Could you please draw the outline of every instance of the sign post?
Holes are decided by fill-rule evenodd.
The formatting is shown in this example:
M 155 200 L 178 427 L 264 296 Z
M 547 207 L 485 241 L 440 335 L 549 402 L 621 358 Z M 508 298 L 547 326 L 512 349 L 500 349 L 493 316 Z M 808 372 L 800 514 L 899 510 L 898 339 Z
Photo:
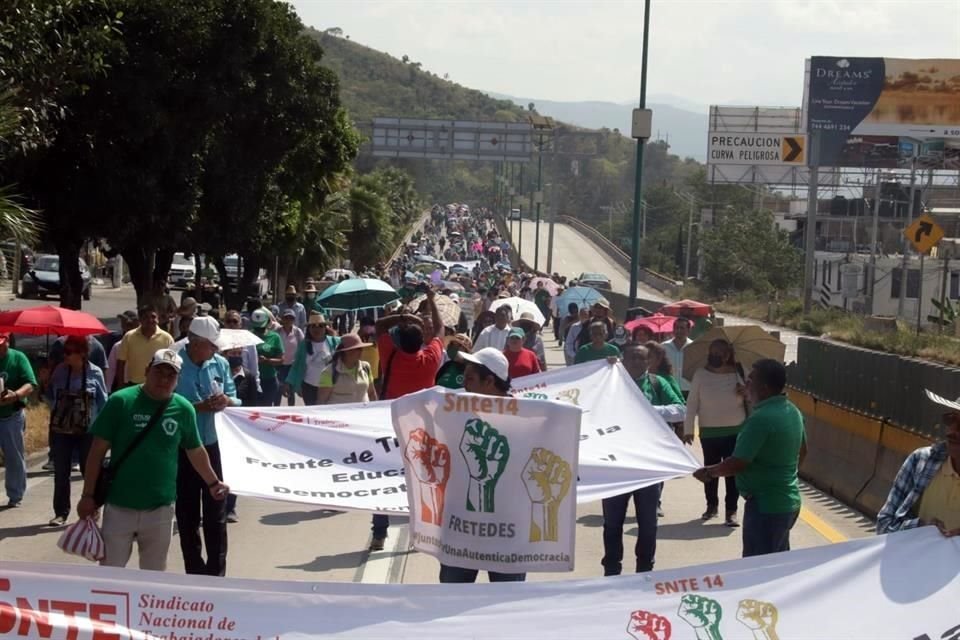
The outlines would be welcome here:
M 920 255 L 920 266 L 917 311 L 917 335 L 920 334 L 921 329 L 923 302 L 923 282 L 925 254 L 944 237 L 944 231 L 929 215 L 925 214 L 916 219 L 913 223 L 904 230 L 904 234 Z M 906 287 L 907 281 L 906 272 L 902 271 L 901 288 Z
M 809 173 L 808 196 L 804 249 L 804 283 L 803 306 L 804 313 L 811 312 L 815 284 L 814 280 L 816 239 L 816 224 L 818 201 L 819 168 L 817 163 L 819 158 L 819 135 L 811 132 L 810 139 L 810 152 L 806 155 L 809 163 Z

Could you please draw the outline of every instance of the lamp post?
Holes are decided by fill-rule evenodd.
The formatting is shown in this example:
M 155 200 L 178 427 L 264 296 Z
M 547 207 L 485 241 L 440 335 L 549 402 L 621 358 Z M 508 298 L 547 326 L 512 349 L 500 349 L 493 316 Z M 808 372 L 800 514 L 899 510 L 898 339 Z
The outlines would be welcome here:
M 643 160 L 645 143 L 650 136 L 652 121 L 652 112 L 646 108 L 646 91 L 650 12 L 651 0 L 645 0 L 644 7 L 643 37 L 641 63 L 641 80 L 639 108 L 633 111 L 632 136 L 637 142 L 634 204 L 633 219 L 629 298 L 629 307 L 636 305 L 638 287 L 641 221 Z

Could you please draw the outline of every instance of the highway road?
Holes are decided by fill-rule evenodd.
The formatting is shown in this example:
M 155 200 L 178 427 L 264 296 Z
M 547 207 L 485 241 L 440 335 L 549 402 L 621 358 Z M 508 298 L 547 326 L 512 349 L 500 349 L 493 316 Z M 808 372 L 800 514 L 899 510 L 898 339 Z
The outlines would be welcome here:
M 369 539 L 369 516 L 361 513 L 324 511 L 300 505 L 240 497 L 238 523 L 229 525 L 228 576 L 249 578 L 380 583 L 436 583 L 439 564 L 432 558 L 409 550 L 406 518 L 394 517 L 385 551 L 370 554 L 366 550 Z M 702 484 L 690 478 L 667 482 L 663 499 L 665 515 L 659 526 L 657 568 L 680 567 L 740 557 L 740 530 L 727 528 L 716 520 L 704 525 L 698 517 L 704 508 Z M 45 526 L 51 517 L 52 477 L 41 470 L 39 459 L 31 466 L 28 493 L 20 509 L 0 510 L 0 557 L 28 561 L 76 564 L 85 562 L 58 550 L 55 544 L 61 530 Z M 812 488 L 804 487 L 805 507 L 792 536 L 795 549 L 872 535 L 872 522 Z M 554 580 L 602 576 L 602 519 L 600 502 L 578 507 L 575 571 L 561 574 L 530 574 L 529 580 Z M 557 229 L 573 271 L 582 268 L 600 268 L 602 258 L 574 232 L 558 225 Z M 96 292 L 90 308 L 100 316 L 133 305 L 132 290 Z M 183 572 L 179 540 L 175 534 L 169 555 L 169 572 Z M 562 351 L 547 335 L 547 360 L 551 367 L 562 366 Z M 637 530 L 628 520 L 625 545 L 630 551 Z M 72 485 L 74 502 L 81 488 L 78 475 Z M 695 455 L 700 455 L 699 446 L 694 446 Z M 619 277 L 612 269 L 607 275 Z M 136 567 L 135 557 L 129 566 Z

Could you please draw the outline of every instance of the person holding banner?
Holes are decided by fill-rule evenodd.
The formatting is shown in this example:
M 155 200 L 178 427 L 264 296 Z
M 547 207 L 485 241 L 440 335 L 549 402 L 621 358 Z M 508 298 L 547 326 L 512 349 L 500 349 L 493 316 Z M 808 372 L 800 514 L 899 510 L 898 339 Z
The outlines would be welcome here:
M 211 466 L 218 476 L 223 476 L 221 458 L 214 416 L 229 406 L 240 406 L 229 362 L 217 353 L 220 334 L 218 323 L 211 317 L 196 317 L 191 321 L 188 333 L 188 344 L 178 353 L 183 361 L 176 392 L 192 403 L 197 415 L 198 429 Z M 206 490 L 206 483 L 189 462 L 185 453 L 180 450 L 177 480 L 176 520 L 186 574 L 225 576 L 227 548 L 226 506 L 223 500 L 213 498 Z M 203 546 L 207 550 L 207 559 L 203 560 Z M 200 534 L 201 522 L 203 531 L 203 543 Z
M 608 342 L 608 334 L 606 325 L 602 322 L 598 321 L 592 321 L 588 327 L 589 341 L 578 349 L 576 353 L 575 364 L 611 358 L 619 357 L 621 353 L 619 348 L 615 345 Z
M 660 499 L 664 483 L 658 483 L 635 491 L 602 500 L 604 556 L 601 561 L 605 576 L 621 575 L 624 550 L 623 541 L 623 529 L 629 502 L 633 501 L 638 532 L 635 548 L 637 573 L 652 571 L 654 567 L 657 542 L 657 530 Z M 682 421 L 684 413 L 684 401 L 662 377 L 648 371 L 649 352 L 646 345 L 631 342 L 625 345 L 623 353 L 623 364 L 646 398 L 665 420 L 675 422 Z
M 427 288 L 426 309 L 430 319 L 430 334 L 425 334 L 425 322 L 417 315 L 403 314 L 386 316 L 377 322 L 377 343 L 380 354 L 380 362 L 384 363 L 381 381 L 381 395 L 383 399 L 391 399 L 432 387 L 443 356 L 443 340 L 445 328 L 435 301 L 436 291 Z M 389 525 L 389 516 L 375 513 L 372 517 L 372 536 L 369 548 L 372 552 L 383 550 Z
M 786 371 L 784 365 L 772 359 L 762 359 L 754 363 L 747 381 L 747 389 L 753 410 L 739 432 L 732 455 L 718 464 L 702 467 L 693 476 L 705 483 L 720 477 L 735 477 L 738 490 L 745 498 L 743 526 L 743 558 L 790 550 L 790 531 L 798 518 L 801 506 L 798 477 L 798 469 L 807 454 L 803 416 L 784 394 Z
M 435 380 L 435 384 L 448 389 L 463 389 L 464 384 L 465 364 L 460 354 L 472 352 L 472 340 L 465 334 L 456 334 L 450 338 L 446 351 L 447 361 L 438 370 Z
M 504 353 L 489 346 L 472 354 L 461 352 L 461 356 L 466 363 L 464 382 L 465 390 L 469 393 L 498 397 L 509 397 L 511 381 L 509 373 L 509 364 Z M 478 569 L 470 569 L 441 564 L 439 579 L 440 583 L 475 583 L 479 573 Z M 489 582 L 522 582 L 526 580 L 526 573 L 504 573 L 493 571 L 488 571 Z

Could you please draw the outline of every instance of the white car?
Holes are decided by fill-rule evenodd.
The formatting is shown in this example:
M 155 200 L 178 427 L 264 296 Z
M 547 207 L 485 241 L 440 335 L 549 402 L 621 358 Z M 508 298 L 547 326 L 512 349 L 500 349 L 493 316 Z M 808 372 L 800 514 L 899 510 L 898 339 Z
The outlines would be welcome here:
M 184 253 L 174 253 L 173 260 L 168 275 L 168 280 L 172 289 L 179 290 L 186 290 L 188 282 L 194 282 L 196 277 L 195 265 L 193 260 L 185 257 Z

